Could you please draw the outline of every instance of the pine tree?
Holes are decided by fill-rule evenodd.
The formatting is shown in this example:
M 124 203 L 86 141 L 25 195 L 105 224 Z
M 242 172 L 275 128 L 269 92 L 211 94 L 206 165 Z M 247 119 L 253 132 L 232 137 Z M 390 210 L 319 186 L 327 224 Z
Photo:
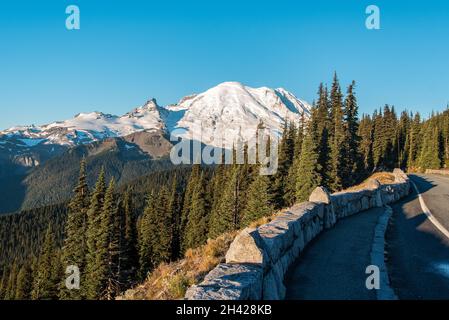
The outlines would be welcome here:
M 218 209 L 210 219 L 209 236 L 210 238 L 214 238 L 226 232 L 236 229 L 238 225 L 238 219 L 240 215 L 239 208 L 239 173 L 240 171 L 238 165 L 233 165 L 228 168 L 226 175 L 226 181 L 222 190 L 222 195 L 218 204 Z
M 191 206 L 188 217 L 188 221 L 186 227 L 184 239 L 184 243 L 183 247 L 187 249 L 197 247 L 205 243 L 207 239 L 208 221 L 208 215 L 206 211 L 205 191 L 204 188 L 205 184 L 203 171 L 197 182 L 193 187 L 192 197 L 191 202 Z
M 287 121 L 284 126 L 283 135 L 279 144 L 278 161 L 278 168 L 274 178 L 273 189 L 273 200 L 276 207 L 277 208 L 285 207 L 284 198 L 286 190 L 286 184 L 288 173 L 293 161 L 294 151 L 295 136 L 296 136 L 295 128 L 293 123 L 287 126 Z
M 359 130 L 359 135 L 361 139 L 359 146 L 359 152 L 362 158 L 362 165 L 365 176 L 372 171 L 374 166 L 373 151 L 373 124 L 370 115 L 364 115 L 360 121 Z
M 102 293 L 102 273 L 104 272 L 103 261 L 101 261 L 100 254 L 104 254 L 104 248 L 101 248 L 102 252 L 98 247 L 98 243 L 104 235 L 101 234 L 102 230 L 102 214 L 105 196 L 106 186 L 104 169 L 102 169 L 96 184 L 90 200 L 90 205 L 87 214 L 88 218 L 88 222 L 86 235 L 87 251 L 86 260 L 85 293 L 85 297 L 88 299 L 98 299 Z
M 331 116 L 330 103 L 328 96 L 328 90 L 321 82 L 318 92 L 318 100 L 313 106 L 311 112 L 311 117 L 309 121 L 309 131 L 312 135 L 315 145 L 317 146 L 318 160 L 320 167 L 319 173 L 322 179 L 322 184 L 327 187 L 331 180 L 330 172 L 331 170 L 330 147 L 334 128 Z
M 2 276 L 0 280 L 0 300 L 5 300 L 5 296 L 7 284 L 8 278 L 8 271 L 5 267 L 2 271 Z
M 17 264 L 15 261 L 9 271 L 9 276 L 6 283 L 4 291 L 4 297 L 2 297 L 6 300 L 11 300 L 15 299 L 16 285 L 17 276 L 18 270 Z
M 386 141 L 385 134 L 383 117 L 381 109 L 378 113 L 376 109 L 373 115 L 373 142 L 372 147 L 374 168 L 376 169 L 382 165 L 385 151 L 385 139 Z
M 128 287 L 135 282 L 136 275 L 138 268 L 137 236 L 135 210 L 131 198 L 130 190 L 127 189 L 120 204 L 119 209 L 124 218 L 124 254 L 121 265 L 122 265 L 123 275 L 122 280 Z
M 177 177 L 176 174 L 172 180 L 169 197 L 167 201 L 167 213 L 168 211 L 167 219 L 171 220 L 167 222 L 170 228 L 171 240 L 171 249 L 170 247 L 171 255 L 170 260 L 176 260 L 180 255 L 180 250 L 181 246 L 180 239 L 180 232 L 179 228 L 180 218 L 180 198 L 178 192 L 178 184 Z
M 41 300 L 57 299 L 59 291 L 58 286 L 60 282 L 58 266 L 54 264 L 57 262 L 55 256 L 55 238 L 50 224 L 47 229 L 41 251 L 39 255 L 37 268 L 35 271 L 35 275 L 32 293 L 31 292 L 32 299 Z
M 112 178 L 105 193 L 104 201 L 100 216 L 99 232 L 96 245 L 97 249 L 96 257 L 97 261 L 96 280 L 98 290 L 97 293 L 98 297 L 109 300 L 113 299 L 120 288 L 118 281 L 118 268 L 121 246 L 121 228 L 123 225 L 123 217 L 117 216 L 117 208 L 115 196 L 115 183 L 114 178 Z
M 153 267 L 152 259 L 153 257 L 153 248 L 154 236 L 157 231 L 157 218 L 155 214 L 155 206 L 156 196 L 153 190 L 148 195 L 146 206 L 143 214 L 141 218 L 139 237 L 139 262 L 140 268 L 139 273 L 141 281 L 145 279 L 148 273 Z
M 335 73 L 332 86 L 330 98 L 332 121 L 332 126 L 333 130 L 332 134 L 331 147 L 330 172 L 330 179 L 329 186 L 332 191 L 336 191 L 342 189 L 344 185 L 344 179 L 346 164 L 345 159 L 346 161 L 347 141 L 344 127 L 342 95 L 337 76 Z
M 293 205 L 296 200 L 296 185 L 297 175 L 299 168 L 300 159 L 303 140 L 304 139 L 305 121 L 304 113 L 302 113 L 300 119 L 299 125 L 297 130 L 297 134 L 295 138 L 294 150 L 294 154 L 292 166 L 290 167 L 287 179 L 286 190 L 284 197 L 285 205 L 289 206 Z
M 296 175 L 296 200 L 300 202 L 307 200 L 309 196 L 313 189 L 320 185 L 321 181 L 321 177 L 319 173 L 320 167 L 318 160 L 317 148 L 314 142 L 314 140 L 310 132 L 307 132 L 304 138 L 302 146 L 301 156 L 298 167 Z
M 32 282 L 33 282 L 30 265 L 26 262 L 20 269 L 20 270 L 17 276 L 16 285 L 15 299 L 18 300 L 28 300 L 31 298 Z
M 410 130 L 411 119 L 407 111 L 403 111 L 400 118 L 396 132 L 396 152 L 398 156 L 396 167 L 401 168 L 405 168 L 408 160 L 407 158 L 409 153 L 409 144 L 408 133 Z
M 355 83 L 354 81 L 349 85 L 344 105 L 344 119 L 346 134 L 346 142 L 344 145 L 348 148 L 345 151 L 345 164 L 343 181 L 343 185 L 346 187 L 356 184 L 362 177 L 362 160 L 359 152 L 360 140 L 360 136 L 358 135 L 359 125 L 357 101 L 354 92 Z
M 247 191 L 248 195 L 248 200 L 244 209 L 243 214 L 242 225 L 247 226 L 254 221 L 262 217 L 267 216 L 272 213 L 273 210 L 272 199 L 269 192 L 269 178 L 265 175 L 257 175 Z
M 188 222 L 188 219 L 191 208 L 193 192 L 198 182 L 200 175 L 200 164 L 196 164 L 192 166 L 192 170 L 188 181 L 186 187 L 182 209 L 179 230 L 180 234 L 181 250 L 183 253 L 187 249 L 185 246 L 186 241 L 185 240 L 186 226 Z
M 66 228 L 65 232 L 66 236 L 62 252 L 62 258 L 64 266 L 76 265 L 80 269 L 80 274 L 84 274 L 85 262 L 85 258 L 87 251 L 86 239 L 87 223 L 88 195 L 89 191 L 86 179 L 86 163 L 84 158 L 81 163 L 78 183 L 74 191 L 74 195 L 68 206 L 68 214 Z M 82 299 L 82 290 L 69 290 L 63 285 L 61 285 L 60 299 Z
M 118 210 L 117 200 L 115 194 L 115 180 L 112 178 L 106 191 L 103 205 L 101 221 L 101 236 L 97 245 L 100 261 L 99 265 L 102 272 L 98 272 L 102 281 L 102 288 L 104 291 L 102 298 L 109 300 L 113 300 L 123 287 L 123 282 L 121 281 L 123 277 L 122 262 L 125 248 L 124 243 L 124 238 L 125 216 L 123 210 Z
M 165 186 L 163 186 L 159 193 L 156 203 L 155 211 L 156 221 L 154 222 L 157 227 L 156 234 L 156 240 L 153 244 L 153 263 L 158 266 L 161 262 L 169 262 L 172 255 L 172 245 L 173 237 L 172 228 L 173 230 L 172 221 L 172 208 L 170 208 L 170 194 L 168 188 Z M 192 209 L 194 205 L 195 205 L 192 201 Z
M 424 130 L 424 134 L 423 143 L 420 155 L 419 161 L 419 165 L 421 169 L 441 169 L 441 162 L 439 144 L 439 135 L 438 128 L 435 128 L 428 122 Z
M 387 105 L 384 107 L 383 118 L 383 136 L 384 140 L 382 144 L 383 144 L 383 166 L 392 169 L 397 165 L 398 161 L 397 140 L 396 142 L 398 122 L 394 107 Z
M 419 152 L 419 147 L 421 144 L 421 122 L 420 113 L 415 113 L 413 121 L 408 135 L 409 143 L 409 148 L 407 162 L 407 168 L 411 169 L 417 166 L 417 160 Z

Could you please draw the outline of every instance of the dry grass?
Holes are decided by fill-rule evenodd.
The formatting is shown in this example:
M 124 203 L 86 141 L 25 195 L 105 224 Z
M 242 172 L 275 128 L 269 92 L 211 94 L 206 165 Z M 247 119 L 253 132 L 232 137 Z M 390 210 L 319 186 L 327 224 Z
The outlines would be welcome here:
M 356 191 L 361 190 L 367 188 L 368 181 L 371 179 L 376 179 L 382 184 L 390 184 L 394 183 L 395 179 L 393 174 L 389 172 L 379 172 L 375 173 L 363 182 L 360 184 L 349 188 L 344 191 Z
M 174 262 L 162 264 L 152 272 L 148 276 L 144 283 L 132 289 L 126 291 L 124 295 L 116 298 L 120 300 L 174 300 L 183 298 L 188 287 L 201 282 L 207 273 L 220 263 L 224 262 L 226 253 L 230 245 L 239 231 L 233 231 L 222 235 L 215 239 L 209 239 L 206 244 L 197 248 L 187 250 L 183 259 Z M 252 223 L 249 227 L 255 228 L 273 220 L 277 213 L 267 217 L 263 217 Z
M 253 222 L 248 226 L 251 228 L 256 228 L 260 226 L 268 223 L 272 221 L 278 213 L 275 213 L 270 216 L 263 217 Z
M 129 290 L 122 296 L 117 299 L 123 300 L 167 300 L 182 299 L 188 287 L 202 281 L 205 275 L 217 265 L 222 262 L 229 247 L 238 232 L 236 231 L 224 234 L 213 240 L 208 239 L 208 243 L 195 249 L 188 249 L 184 258 L 176 262 L 162 264 L 151 273 L 143 284 Z

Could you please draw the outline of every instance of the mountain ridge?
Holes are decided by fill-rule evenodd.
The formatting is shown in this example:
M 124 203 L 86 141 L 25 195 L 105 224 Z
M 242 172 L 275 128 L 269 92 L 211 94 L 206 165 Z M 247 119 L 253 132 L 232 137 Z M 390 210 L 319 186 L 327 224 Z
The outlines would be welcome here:
M 253 88 L 244 85 L 238 82 L 224 82 L 214 87 L 209 89 L 202 93 L 185 96 L 178 103 L 165 106 L 159 106 L 155 98 L 150 99 L 142 106 L 135 108 L 121 116 L 96 111 L 78 113 L 73 118 L 42 125 L 16 126 L 0 131 L 0 149 L 6 149 L 14 145 L 20 148 L 29 149 L 42 144 L 50 145 L 54 144 L 72 147 L 78 145 L 113 137 L 120 137 L 141 131 L 162 131 L 169 133 L 178 128 L 195 129 L 190 123 L 198 119 L 207 125 L 211 124 L 212 116 L 216 122 L 219 115 L 227 117 L 225 127 L 231 122 L 235 130 L 235 124 L 245 128 L 249 126 L 254 127 L 261 119 L 269 127 L 277 131 L 281 129 L 280 124 L 284 121 L 295 121 L 299 112 L 304 112 L 307 116 L 310 112 L 310 105 L 306 102 L 299 99 L 291 93 L 283 88 L 271 89 L 267 87 Z

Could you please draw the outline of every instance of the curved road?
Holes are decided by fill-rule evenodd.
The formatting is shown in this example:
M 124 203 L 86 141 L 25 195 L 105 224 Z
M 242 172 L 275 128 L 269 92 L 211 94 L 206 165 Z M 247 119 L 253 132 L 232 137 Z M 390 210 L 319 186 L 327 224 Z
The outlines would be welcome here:
M 449 299 L 449 240 L 429 219 L 423 212 L 417 195 L 414 191 L 410 196 L 392 206 L 394 213 L 387 234 L 387 245 L 388 268 L 392 285 L 399 299 Z M 434 217 L 445 229 L 449 231 L 449 177 L 433 175 L 409 175 L 416 185 L 426 205 Z
M 291 300 L 376 300 L 376 293 L 372 290 L 368 290 L 365 284 L 367 275 L 365 273 L 366 267 L 371 264 L 370 256 L 374 235 L 374 231 L 379 217 L 383 212 L 384 208 L 375 208 L 340 220 L 332 229 L 326 230 L 308 245 L 298 259 L 290 268 L 286 276 L 285 283 L 287 288 L 286 299 Z
M 324 232 L 309 244 L 288 272 L 285 279 L 287 290 L 286 299 L 358 299 L 368 300 L 377 299 L 374 291 L 365 289 L 365 269 L 370 263 L 369 257 L 376 224 L 382 209 L 378 208 L 360 213 L 340 221 L 331 229 Z M 414 190 L 408 197 L 394 204 L 390 205 L 394 211 L 386 235 L 386 259 L 392 287 L 399 299 L 449 299 L 449 239 L 429 219 L 423 211 L 417 194 Z M 449 230 L 449 177 L 433 175 L 409 175 L 419 190 L 425 203 L 435 219 L 439 222 L 442 228 Z

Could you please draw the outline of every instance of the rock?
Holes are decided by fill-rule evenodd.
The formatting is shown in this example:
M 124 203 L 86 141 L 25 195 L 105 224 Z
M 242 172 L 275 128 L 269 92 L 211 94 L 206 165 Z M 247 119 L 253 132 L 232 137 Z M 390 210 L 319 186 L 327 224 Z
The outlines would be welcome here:
M 201 284 L 190 287 L 186 292 L 185 299 L 192 300 L 259 300 L 262 298 L 263 272 L 261 265 L 249 264 L 224 264 L 220 264 L 209 273 Z
M 258 233 L 257 229 L 253 228 L 246 228 L 239 233 L 231 244 L 229 249 L 226 255 L 226 263 L 245 263 L 260 264 L 265 268 L 269 263 L 269 258 L 267 252 L 263 249 L 264 247 L 263 241 Z
M 301 222 L 299 217 L 288 212 L 284 213 L 282 213 L 277 215 L 274 221 L 274 224 L 278 227 L 291 230 L 293 231 L 293 235 L 294 237 L 298 237 L 300 232 L 301 232 Z
M 320 203 L 330 204 L 331 203 L 331 199 L 330 194 L 326 189 L 326 188 L 320 186 L 320 187 L 315 188 L 309 197 L 309 201 L 311 202 Z
M 316 204 L 317 203 L 307 202 L 301 202 L 303 203 L 296 204 L 287 211 L 290 212 L 290 213 L 299 217 L 303 216 L 307 213 L 311 211 L 315 208 Z
M 189 300 L 244 300 L 241 290 L 221 288 L 217 287 L 216 288 L 194 285 L 189 287 L 185 295 L 184 299 Z
M 395 168 L 393 171 L 393 175 L 395 176 L 395 181 L 398 182 L 406 182 L 408 180 L 408 176 L 400 169 L 399 168 Z
M 369 179 L 366 185 L 368 189 L 377 189 L 381 186 L 380 182 L 376 179 Z

